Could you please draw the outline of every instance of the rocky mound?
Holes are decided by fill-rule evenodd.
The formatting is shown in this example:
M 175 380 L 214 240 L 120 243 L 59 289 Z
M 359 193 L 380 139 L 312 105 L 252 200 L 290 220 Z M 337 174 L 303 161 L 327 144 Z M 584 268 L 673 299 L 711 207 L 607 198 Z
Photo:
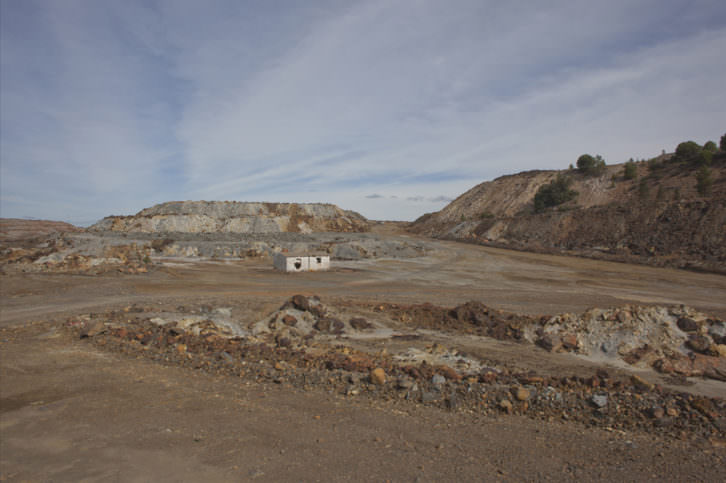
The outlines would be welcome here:
M 175 232 L 180 233 L 264 233 L 297 232 L 305 233 L 318 232 L 364 232 L 369 230 L 369 222 L 358 213 L 343 210 L 333 204 L 313 204 L 279 203 L 185 201 L 163 203 L 143 210 L 132 216 L 109 216 L 89 228 L 90 231 L 105 231 L 159 233 Z
M 384 349 L 373 354 L 344 344 L 349 336 L 377 331 L 380 320 L 373 324 L 359 318 L 346 320 L 336 308 L 323 305 L 318 297 L 294 296 L 267 318 L 252 325 L 251 332 L 236 325 L 231 308 L 204 306 L 195 309 L 183 306 L 176 308 L 177 313 L 160 312 L 159 305 L 147 307 L 131 306 L 122 310 L 70 317 L 65 324 L 75 336 L 93 344 L 99 349 L 145 358 L 167 365 L 174 364 L 214 374 L 232 375 L 247 383 L 282 384 L 308 390 L 316 389 L 347 396 L 397 401 L 401 404 L 422 404 L 494 417 L 515 414 L 540 420 L 570 420 L 611 431 L 636 429 L 682 438 L 686 435 L 701 437 L 720 445 L 726 433 L 726 405 L 723 399 L 690 395 L 665 389 L 636 375 L 626 376 L 613 369 L 597 369 L 589 378 L 565 374 L 551 375 L 502 367 L 464 364 L 465 354 L 434 344 L 426 354 L 432 357 L 439 355 L 433 364 L 427 359 L 406 357 L 411 354 L 393 355 Z M 449 311 L 447 317 L 467 319 L 473 325 L 489 326 L 489 321 L 507 318 L 506 314 L 469 304 Z M 410 308 L 388 306 L 401 316 Z M 414 307 L 417 313 L 425 314 L 427 305 Z M 443 356 L 447 354 L 455 356 L 448 363 Z
M 589 359 L 617 365 L 628 365 L 640 368 L 652 368 L 656 371 L 681 377 L 702 377 L 726 382 L 726 322 L 709 316 L 687 307 L 629 306 L 607 309 L 594 308 L 581 314 L 568 313 L 551 316 L 534 317 L 497 310 L 478 302 L 472 301 L 453 308 L 442 307 L 429 304 L 410 305 L 382 304 L 375 310 L 411 328 L 463 333 L 534 344 L 550 352 L 568 352 Z
M 434 237 L 546 253 L 564 253 L 596 258 L 726 272 L 726 162 L 722 159 L 710 167 L 712 183 L 708 196 L 698 193 L 695 169 L 677 164 L 636 162 L 637 173 L 634 179 L 624 179 L 624 165 L 609 165 L 601 175 L 588 176 L 575 170 L 553 171 L 532 171 L 504 177 L 475 186 L 438 212 L 422 216 L 409 227 L 412 232 Z M 534 197 L 540 188 L 561 175 L 568 177 L 577 196 L 573 200 L 539 212 L 534 211 Z

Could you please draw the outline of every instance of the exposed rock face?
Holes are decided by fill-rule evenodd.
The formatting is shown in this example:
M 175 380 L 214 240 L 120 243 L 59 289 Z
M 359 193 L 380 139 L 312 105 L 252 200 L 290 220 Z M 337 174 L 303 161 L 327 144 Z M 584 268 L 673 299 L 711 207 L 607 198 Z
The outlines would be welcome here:
M 358 213 L 343 210 L 331 204 L 264 203 L 235 202 L 184 201 L 163 203 L 143 210 L 133 216 L 108 216 L 88 229 L 92 231 L 111 231 L 157 233 L 164 232 L 191 233 L 264 233 L 297 232 L 305 233 L 318 232 L 362 232 L 370 230 L 368 221 Z
M 412 224 L 410 231 L 429 236 L 532 251 L 556 253 L 561 252 L 598 258 L 726 272 L 726 166 L 723 160 L 711 167 L 714 183 L 708 196 L 700 196 L 696 189 L 695 170 L 676 165 L 669 165 L 650 173 L 645 163 L 639 163 L 639 178 L 635 181 L 622 179 L 623 165 L 611 165 L 600 177 L 587 177 L 575 172 L 565 172 L 572 180 L 572 188 L 579 193 L 575 200 L 539 213 L 533 213 L 533 198 L 539 188 L 563 172 L 551 171 L 532 171 L 504 177 L 478 185 L 462 195 L 439 212 L 425 215 Z

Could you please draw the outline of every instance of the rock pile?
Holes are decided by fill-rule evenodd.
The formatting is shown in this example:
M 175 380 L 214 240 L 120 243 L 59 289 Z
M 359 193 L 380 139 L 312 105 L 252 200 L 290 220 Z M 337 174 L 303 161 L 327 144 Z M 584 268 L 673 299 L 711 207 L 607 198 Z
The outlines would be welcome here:
M 690 376 L 699 376 L 726 381 L 726 323 L 684 306 L 676 307 L 630 306 L 611 309 L 592 309 L 580 314 L 563 314 L 555 316 L 538 326 L 530 325 L 525 331 L 525 338 L 549 351 L 572 352 L 596 359 L 621 360 L 631 365 L 643 367 L 652 367 L 661 372 Z
M 263 233 L 296 232 L 306 233 L 315 232 L 361 232 L 369 230 L 369 222 L 358 213 L 343 210 L 332 204 L 267 203 L 233 202 L 185 201 L 163 203 L 143 210 L 132 216 L 113 216 L 107 217 L 90 227 L 89 231 L 144 232 L 159 233 L 173 232 L 196 233 Z
M 468 302 L 453 308 L 442 307 L 429 304 L 410 305 L 382 304 L 376 307 L 377 311 L 411 327 L 480 335 L 498 339 L 533 343 L 550 352 L 568 352 L 602 362 L 622 362 L 638 367 L 651 367 L 660 372 L 689 377 L 696 376 L 726 381 L 726 323 L 687 307 L 639 306 L 632 305 L 608 309 L 592 309 L 580 314 L 561 314 L 554 316 L 533 317 L 496 310 L 477 302 Z
M 166 364 L 174 364 L 218 374 L 227 374 L 249 381 L 291 385 L 306 390 L 320 389 L 348 396 L 378 398 L 403 404 L 427 404 L 450 410 L 468 410 L 491 416 L 514 414 L 545 420 L 563 419 L 615 431 L 636 429 L 684 438 L 707 438 L 713 441 L 724 441 L 726 437 L 726 403 L 723 399 L 700 397 L 665 390 L 636 376 L 629 378 L 600 369 L 588 377 L 538 375 L 534 372 L 520 372 L 504 367 L 478 367 L 465 372 L 450 366 L 400 360 L 383 352 L 373 355 L 342 345 L 321 345 L 302 335 L 295 344 L 283 343 L 279 337 L 262 337 L 236 334 L 215 321 L 231 320 L 229 311 L 223 308 L 199 310 L 185 322 L 178 315 L 158 314 L 158 307 L 130 307 L 125 310 L 68 319 L 68 324 L 77 336 L 104 349 L 147 358 Z M 316 297 L 297 296 L 287 302 L 267 321 L 293 328 L 305 325 L 308 333 L 316 333 L 315 323 L 331 315 Z M 265 334 L 280 336 L 272 329 Z M 351 330 L 348 323 L 343 330 Z
M 253 325 L 252 334 L 258 337 L 275 341 L 277 345 L 282 346 L 299 345 L 304 340 L 310 340 L 317 336 L 324 336 L 333 337 L 348 333 L 366 331 L 372 329 L 374 325 L 361 317 L 344 318 L 336 311 L 323 305 L 317 296 L 294 295 L 276 311 L 266 318 Z

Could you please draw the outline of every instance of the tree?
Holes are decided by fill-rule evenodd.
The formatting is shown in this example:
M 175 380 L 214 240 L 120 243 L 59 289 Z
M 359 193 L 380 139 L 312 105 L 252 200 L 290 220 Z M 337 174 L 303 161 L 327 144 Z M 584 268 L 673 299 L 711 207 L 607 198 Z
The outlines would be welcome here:
M 724 134 L 720 139 L 720 150 L 722 151 L 726 151 L 726 134 Z
M 710 165 L 712 160 L 713 151 L 699 145 L 693 141 L 687 141 L 679 144 L 676 149 L 675 155 L 672 159 L 673 162 L 689 164 L 695 167 L 706 166 Z M 711 142 L 714 146 L 716 144 Z
M 637 178 L 637 166 L 632 159 L 624 164 L 624 173 L 623 175 L 626 180 L 632 180 Z
M 709 141 L 704 144 L 703 149 L 705 151 L 707 151 L 711 153 L 716 153 L 718 150 L 718 148 L 714 141 Z
M 571 200 L 577 196 L 577 191 L 570 189 L 571 181 L 569 177 L 559 174 L 556 179 L 551 182 L 540 187 L 534 197 L 534 204 L 535 212 L 540 212 L 549 207 L 556 206 Z
M 699 170 L 696 176 L 697 182 L 697 190 L 700 195 L 705 196 L 710 194 L 711 187 L 713 183 L 713 179 L 711 171 L 708 167 L 704 165 Z
M 589 176 L 597 176 L 604 173 L 606 164 L 603 158 L 599 155 L 593 156 L 589 154 L 583 154 L 578 159 L 576 163 L 578 170 L 582 173 Z

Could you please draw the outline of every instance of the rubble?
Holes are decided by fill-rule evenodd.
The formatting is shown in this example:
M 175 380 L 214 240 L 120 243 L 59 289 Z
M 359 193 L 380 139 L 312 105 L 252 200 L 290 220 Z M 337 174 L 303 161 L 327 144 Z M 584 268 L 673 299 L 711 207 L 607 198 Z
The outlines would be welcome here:
M 723 439 L 725 435 L 720 423 L 726 419 L 726 403 L 723 399 L 699 397 L 664 389 L 639 376 L 612 376 L 608 371 L 598 370 L 589 377 L 524 373 L 509 367 L 489 367 L 485 363 L 437 344 L 430 345 L 426 351 L 394 353 L 382 350 L 373 355 L 336 342 L 338 336 L 315 329 L 316 322 L 338 317 L 347 332 L 356 332 L 334 308 L 324 305 L 318 297 L 297 295 L 291 298 L 268 317 L 251 325 L 251 330 L 233 321 L 234 312 L 224 307 L 208 307 L 194 311 L 161 312 L 155 307 L 129 307 L 125 310 L 70 318 L 66 326 L 77 335 L 103 349 L 149 358 L 160 363 L 179 365 L 212 373 L 230 374 L 247 381 L 290 385 L 307 390 L 319 388 L 349 397 L 381 398 L 406 404 L 434 405 L 450 411 L 467 410 L 494 417 L 500 414 L 518 414 L 542 420 L 564 419 L 602 428 L 649 431 L 680 438 L 685 430 L 694 437 Z M 579 350 L 585 350 L 591 345 L 583 338 Z
M 680 374 L 686 376 L 701 376 L 726 381 L 726 359 L 719 348 L 720 336 L 726 329 L 726 323 L 684 306 L 669 307 L 629 305 L 611 309 L 592 309 L 580 314 L 561 314 L 550 318 L 542 324 L 530 324 L 524 330 L 524 338 L 549 351 L 571 352 L 596 360 L 622 361 L 637 367 L 651 367 L 661 372 Z

